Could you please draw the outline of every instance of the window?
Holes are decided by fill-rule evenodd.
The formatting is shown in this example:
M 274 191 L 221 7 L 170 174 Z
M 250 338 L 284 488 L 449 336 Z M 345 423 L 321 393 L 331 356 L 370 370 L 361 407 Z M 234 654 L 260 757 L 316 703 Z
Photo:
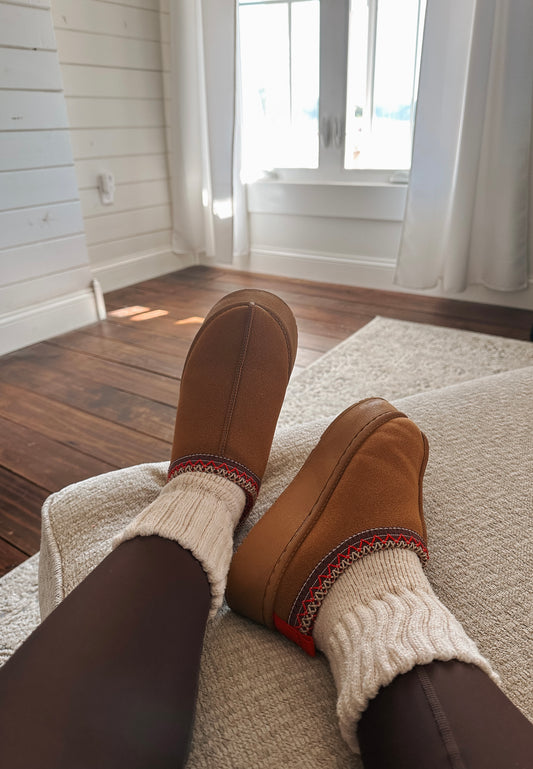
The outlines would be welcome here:
M 266 169 L 279 178 L 318 181 L 390 180 L 391 172 L 409 168 L 420 59 L 421 41 L 426 0 L 241 0 L 239 11 L 243 107 L 243 164 L 245 180 L 257 179 Z
M 290 0 L 282 2 L 240 2 L 240 29 L 243 112 L 243 166 L 250 171 L 274 167 L 317 168 L 319 160 L 318 132 L 320 0 Z

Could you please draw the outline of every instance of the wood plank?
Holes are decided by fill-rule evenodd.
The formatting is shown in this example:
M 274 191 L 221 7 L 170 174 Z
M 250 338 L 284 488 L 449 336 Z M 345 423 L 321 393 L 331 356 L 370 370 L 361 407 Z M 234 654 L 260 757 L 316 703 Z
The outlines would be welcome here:
M 134 98 L 163 99 L 164 95 L 162 74 L 158 71 L 136 70 L 108 67 L 96 68 L 92 66 L 69 64 L 63 64 L 62 69 L 64 91 L 66 96 L 105 98 Z
M 227 275 L 222 272 L 214 278 L 214 282 L 223 286 L 245 287 L 255 285 L 285 292 L 286 296 L 294 297 L 301 300 L 305 297 L 319 296 L 321 303 L 331 308 L 354 302 L 369 309 L 382 311 L 388 308 L 401 310 L 407 306 L 418 312 L 438 313 L 462 317 L 473 317 L 479 320 L 508 317 L 515 321 L 526 312 L 533 316 L 533 310 L 529 311 L 506 307 L 425 295 L 365 288 L 335 284 L 325 284 L 291 278 L 287 278 L 240 272 L 233 272 L 229 281 Z
M 75 374 L 65 365 L 55 362 L 45 367 L 43 355 L 31 355 L 14 357 L 0 365 L 0 382 L 20 388 L 21 393 L 28 391 L 94 416 L 158 439 L 166 443 L 172 441 L 178 389 L 174 380 L 174 402 L 171 406 L 155 402 L 150 399 L 118 389 L 106 383 L 95 381 L 75 370 Z M 132 437 L 138 442 L 143 453 L 145 444 L 137 435 Z
M 328 323 L 307 318 L 297 311 L 295 314 L 298 326 L 300 343 L 303 347 L 313 350 L 324 352 L 366 324 L 374 316 L 370 315 L 352 315 L 347 323 L 335 318 Z M 150 307 L 151 309 L 160 308 L 170 310 L 169 316 L 149 320 L 151 332 L 165 335 L 171 333 L 177 319 L 199 314 L 205 314 L 226 292 L 213 293 L 209 299 L 177 307 L 168 296 L 160 296 L 158 305 L 156 303 L 157 297 L 153 290 L 139 291 L 129 293 L 129 301 L 133 304 L 138 304 Z M 107 301 L 110 295 L 106 295 L 108 310 L 120 308 L 127 305 L 126 295 L 113 292 L 113 300 Z M 180 334 L 191 342 L 196 332 L 196 326 L 182 326 Z M 113 318 L 113 322 L 125 325 L 132 322 L 127 319 Z
M 76 160 L 76 171 L 79 189 L 93 188 L 96 182 L 97 175 L 107 170 L 113 173 L 116 184 L 155 180 L 168 178 L 168 169 L 166 155 L 162 153 L 143 156 L 110 157 L 103 159 Z
M 62 87 L 61 74 L 57 52 L 53 51 L 25 50 L 4 48 L 1 53 L 0 88 L 9 89 L 52 90 L 61 91 Z
M 167 152 L 164 127 L 149 128 L 104 128 L 78 129 L 72 132 L 72 143 L 73 153 L 77 160 L 93 158 L 101 158 L 121 156 L 160 154 Z M 159 77 L 159 73 L 145 73 L 123 70 L 121 72 L 135 75 L 146 74 Z M 95 72 L 95 68 L 90 68 L 91 72 Z M 102 68 L 102 72 L 107 72 L 106 68 Z
M 41 9 L 45 8 L 46 9 L 50 9 L 50 0 L 0 0 L 0 2 L 7 2 L 11 4 L 24 6 L 29 7 L 33 7 Z
M 152 349 L 171 354 L 176 351 L 176 341 L 180 346 L 185 355 L 190 344 L 190 339 L 198 330 L 200 323 L 192 324 L 186 340 L 176 340 L 172 334 L 172 328 L 169 324 L 176 322 L 172 319 L 161 319 L 161 324 L 167 322 L 166 329 L 159 325 L 158 329 L 159 333 L 155 332 L 152 325 L 149 330 L 144 327 L 139 327 L 129 319 L 110 318 L 105 323 L 86 327 L 82 332 L 101 335 L 123 341 L 134 343 L 147 349 Z M 195 291 L 195 298 L 187 303 L 180 303 L 180 314 L 184 315 L 188 313 L 192 315 L 196 311 L 208 312 L 212 305 L 212 292 L 206 292 L 208 297 L 206 301 L 198 304 L 198 292 Z M 296 365 L 297 370 L 302 370 L 321 356 L 322 351 L 300 346 L 297 356 Z M 164 282 L 164 278 L 147 281 L 142 285 Z M 131 295 L 131 286 L 130 290 L 124 289 L 113 294 Z M 327 338 L 326 343 L 327 350 L 331 347 L 331 339 Z M 182 327 L 177 327 L 176 331 L 182 333 Z M 166 302 L 162 300 L 161 305 L 166 306 Z
M 146 281 L 128 291 L 121 289 L 106 295 L 109 309 L 115 309 L 134 299 L 136 304 L 145 304 L 153 308 L 160 307 L 170 312 L 166 318 L 158 319 L 150 323 L 154 331 L 160 326 L 167 333 L 171 333 L 170 325 L 176 321 L 192 316 L 205 316 L 215 303 L 233 289 L 227 291 L 223 288 L 216 288 L 203 289 L 196 286 L 192 292 L 189 285 L 181 286 L 170 281 L 165 285 L 165 276 Z
M 245 273 L 236 271 L 223 271 L 223 276 L 218 275 L 209 278 L 210 268 L 194 266 L 180 272 L 176 272 L 148 280 L 136 285 L 114 291 L 106 294 L 106 300 L 113 305 L 123 300 L 125 296 L 134 296 L 156 297 L 160 302 L 162 297 L 173 306 L 181 307 L 192 302 L 200 308 L 207 309 L 219 298 L 231 292 L 245 288 L 258 288 L 269 291 L 274 291 L 281 297 L 287 297 L 289 301 L 308 307 L 315 307 L 318 298 L 322 304 L 323 292 L 319 283 L 304 282 L 308 289 L 307 294 L 298 291 L 298 281 L 290 279 L 270 277 L 262 274 Z M 346 312 L 358 312 L 353 304 L 346 303 L 342 309 Z M 333 301 L 329 303 L 329 308 L 335 310 L 339 297 L 335 300 L 335 292 L 332 293 Z M 179 278 L 183 272 L 183 278 Z M 207 269 L 208 273 L 203 272 Z
M 107 67 L 121 67 L 139 70 L 147 70 L 162 71 L 162 53 L 160 44 L 156 41 L 147 41 L 111 36 L 100 36 L 96 46 L 94 35 L 67 30 L 57 29 L 56 33 L 57 45 L 61 64 L 65 63 L 89 65 Z
M 533 311 L 445 298 L 332 284 L 325 284 L 251 273 L 222 271 L 206 283 L 203 270 L 210 268 L 195 267 L 190 269 L 189 282 L 202 284 L 203 290 L 211 290 L 216 286 L 226 292 L 252 286 L 275 291 L 293 307 L 297 316 L 309 314 L 309 309 L 318 304 L 329 311 L 332 319 L 338 310 L 347 313 L 363 314 L 372 317 L 379 313 L 381 316 L 467 329 L 484 333 L 490 333 L 522 339 L 528 339 L 533 320 Z M 170 288 L 175 280 L 175 275 L 165 276 Z M 156 283 L 147 282 L 141 285 L 155 289 Z M 308 310 L 302 309 L 301 305 L 307 303 Z
M 7 573 L 27 559 L 27 555 L 14 547 L 4 540 L 0 538 L 0 577 Z
M 297 319 L 299 329 L 305 332 L 322 336 L 331 337 L 339 341 L 363 326 L 372 318 L 373 314 L 359 312 L 357 306 L 353 306 L 352 311 L 337 312 L 328 314 L 312 303 L 307 304 L 288 301 Z M 150 325 L 154 330 L 167 328 L 180 317 L 187 317 L 187 314 L 197 314 L 192 312 L 193 305 L 189 302 L 185 302 L 171 290 L 160 298 L 159 307 L 170 311 L 168 316 L 151 320 Z M 226 285 L 227 290 L 199 291 L 195 293 L 197 313 L 203 315 L 213 306 L 216 301 L 234 289 Z M 133 289 L 130 294 L 130 298 L 137 304 L 144 304 L 153 307 L 155 298 L 153 286 Z M 281 297 L 287 301 L 286 292 L 278 292 Z
M 172 281 L 186 284 L 193 284 L 196 286 L 202 286 L 207 287 L 213 282 L 221 277 L 220 270 L 203 265 L 195 265 L 178 272 L 182 279 L 178 280 L 178 273 L 172 273 L 168 276 Z M 227 273 L 223 269 L 222 272 Z
M 350 307 L 355 306 L 361 311 L 376 315 L 452 327 L 525 339 L 533 321 L 533 311 L 445 298 L 330 284 L 320 284 L 294 279 L 274 278 L 269 282 L 269 276 L 257 274 L 233 273 L 229 285 L 221 275 L 222 286 L 269 286 L 289 302 L 303 296 L 320 296 L 320 305 L 333 310 L 337 308 L 349 311 Z
M 0 133 L 0 171 L 18 170 L 28 168 L 41 168 L 60 165 L 71 165 L 73 161 L 68 131 L 39 131 L 25 132 L 14 130 Z
M 147 10 L 158 11 L 159 9 L 160 0 L 111 0 L 117 4 L 133 8 L 138 8 Z M 161 0 L 164 4 L 165 0 Z
M 167 442 L 94 416 L 39 394 L 25 390 L 22 399 L 20 395 L 20 388 L 1 382 L 0 387 L 0 416 L 20 426 L 37 431 L 40 435 L 44 436 L 93 458 L 97 457 L 103 461 L 118 467 L 133 465 L 148 461 L 162 461 L 170 456 L 170 448 Z
M 112 265 L 114 261 L 122 257 L 129 258 L 133 255 L 143 252 L 150 251 L 171 251 L 171 230 L 167 229 L 156 232 L 148 233 L 106 242 L 92 246 L 88 248 L 90 263 L 94 268 L 101 265 L 104 266 L 109 263 Z
M 66 271 L 89 263 L 85 238 L 82 234 L 49 241 L 43 241 L 5 251 L 0 251 L 0 261 L 2 276 L 2 282 L 7 284 L 17 282 L 30 280 L 43 276 L 43 265 L 48 265 L 48 269 L 58 272 Z
M 7 90 L 2 92 L 2 109 L 0 113 L 0 130 L 33 130 L 68 129 L 68 121 L 65 100 L 63 93 Z
M 65 167 L 7 172 L 0 174 L 0 210 L 4 211 L 18 208 L 45 205 L 52 203 L 78 200 L 78 193 L 74 165 Z
M 88 265 L 56 273 L 52 272 L 46 275 L 4 286 L 0 286 L 0 307 L 3 313 L 2 324 L 5 328 L 13 319 L 5 316 L 11 313 L 23 312 L 33 305 L 50 301 L 56 308 L 61 308 L 61 298 L 78 293 L 90 285 L 91 275 Z M 86 296 L 83 305 L 84 318 L 89 321 L 93 321 L 92 305 Z M 68 318 L 70 313 L 68 305 L 77 301 L 71 297 L 62 309 Z M 25 333 L 22 329 L 23 339 L 35 339 L 34 335 L 29 334 L 29 328 Z M 10 251 L 0 252 L 0 264 L 5 255 L 8 260 Z M 37 315 L 35 315 L 32 323 L 39 323 Z M 46 310 L 52 312 L 52 306 Z M 78 309 L 83 309 L 80 302 Z M 51 246 L 56 241 L 50 241 Z
M 169 334 L 157 334 L 143 324 L 137 322 L 123 323 L 110 318 L 108 320 L 80 329 L 80 333 L 85 333 L 102 338 L 111 339 L 131 344 L 144 349 L 156 351 L 177 358 L 183 363 L 190 347 L 189 333 L 185 339 L 180 332 L 180 327 L 172 327 Z M 200 328 L 200 322 L 194 324 L 194 334 Z
M 115 2 L 128 7 L 139 8 L 147 10 L 158 11 L 160 3 L 161 1 L 164 5 L 167 0 L 115 0 Z
M 142 209 L 149 203 L 150 207 L 161 205 L 169 206 L 169 188 L 168 181 L 164 179 L 127 185 L 116 185 L 113 206 L 107 206 L 102 203 L 100 195 L 97 189 L 83 190 L 80 196 L 83 214 L 85 219 L 93 216 L 113 214 Z
M 48 9 L 35 8 L 1 3 L 0 8 L 0 45 L 16 46 L 31 49 L 56 50 L 54 33 L 51 15 Z
M 533 311 L 444 298 L 329 284 L 324 284 L 252 273 L 222 271 L 213 279 L 208 280 L 202 266 L 187 269 L 188 278 L 177 279 L 179 272 L 148 281 L 135 288 L 137 298 L 150 302 L 154 294 L 164 293 L 165 297 L 174 295 L 178 304 L 185 285 L 197 285 L 201 301 L 208 301 L 210 291 L 213 302 L 222 294 L 241 288 L 253 286 L 275 291 L 291 305 L 298 315 L 305 317 L 311 314 L 316 317 L 315 307 L 318 307 L 324 318 L 326 310 L 332 320 L 338 315 L 374 315 L 379 314 L 391 317 L 404 317 L 432 322 L 439 316 L 451 324 L 458 322 L 471 322 L 480 328 L 492 325 L 493 329 L 504 329 L 508 326 L 510 334 L 515 327 L 527 332 L 533 321 Z M 110 303 L 123 299 L 119 291 L 108 294 Z
M 114 324 L 126 326 L 137 325 L 141 325 L 149 329 L 151 333 L 164 337 L 179 338 L 183 344 L 189 346 L 195 335 L 198 329 L 198 323 L 189 323 L 177 325 L 177 320 L 184 319 L 196 315 L 200 308 L 192 306 L 181 314 L 176 313 L 166 316 L 153 318 L 146 321 L 133 321 L 127 318 L 109 318 Z M 153 302 L 150 306 L 152 310 L 161 309 L 168 309 L 163 297 L 163 301 L 158 305 Z
M 169 300 L 173 300 L 173 306 L 181 308 L 185 306 L 198 310 L 209 309 L 216 301 L 227 293 L 223 288 L 217 289 L 205 288 L 194 285 L 194 290 L 191 291 L 191 283 L 180 284 L 172 281 L 172 276 L 176 273 L 169 273 L 168 275 L 144 281 L 137 285 L 119 289 L 106 293 L 106 303 L 108 307 L 113 309 L 130 304 L 132 299 L 139 297 L 147 301 L 160 304 L 165 303 Z
M 296 280 L 214 269 L 202 266 L 193 266 L 185 270 L 149 280 L 137 285 L 117 290 L 106 294 L 106 303 L 109 310 L 125 306 L 130 302 L 145 302 L 152 307 L 157 301 L 159 306 L 167 306 L 167 296 L 174 297 L 178 303 L 184 296 L 191 307 L 206 312 L 222 295 L 246 287 L 256 287 L 275 291 L 281 296 L 289 296 L 286 289 L 298 283 Z M 350 333 L 339 333 L 337 341 L 325 335 L 308 331 L 305 322 L 297 315 L 299 323 L 299 342 L 303 348 L 316 351 L 326 352 Z M 309 305 L 313 306 L 320 301 L 326 285 L 303 281 L 304 285 L 309 288 Z M 374 316 L 366 315 L 360 319 L 363 326 L 365 320 L 369 321 Z M 181 311 L 186 312 L 186 306 L 181 306 Z M 159 328 L 152 331 L 163 330 Z
M 146 40 L 159 41 L 160 37 L 159 11 L 134 8 L 119 4 L 95 2 L 95 0 L 79 0 L 75 3 L 70 0 L 54 0 L 52 8 L 55 29 L 68 29 L 94 33 L 136 38 Z
M 183 362 L 172 356 L 140 349 L 133 345 L 116 342 L 76 332 L 53 338 L 49 343 L 68 349 L 86 353 L 105 360 L 121 363 L 137 368 L 177 379 L 181 373 Z
M 11 4 L 32 7 L 50 9 L 50 0 L 7 0 Z
M 170 21 L 166 21 L 165 23 L 161 24 L 161 45 L 170 48 L 171 36 L 171 26 Z M 166 56 L 163 51 L 163 60 L 166 61 Z M 164 0 L 161 1 L 164 2 Z
M 194 266 L 182 271 L 155 278 L 134 286 L 116 290 L 106 294 L 106 303 L 108 310 L 117 309 L 131 303 L 146 303 L 149 307 L 158 306 L 177 311 L 183 317 L 194 309 L 198 313 L 207 312 L 219 298 L 232 291 L 247 287 L 254 287 L 275 291 L 280 296 L 292 302 L 294 298 L 287 289 L 298 282 L 290 279 L 213 269 L 201 266 Z M 325 352 L 332 347 L 331 330 L 329 336 L 307 331 L 301 326 L 306 326 L 303 314 L 297 312 L 296 316 L 299 321 L 300 340 L 304 348 Z M 320 302 L 323 284 L 304 282 L 310 288 L 309 301 L 299 303 L 313 309 Z M 162 324 L 173 322 L 174 312 L 172 318 L 158 320 L 159 327 L 151 326 L 152 330 L 163 332 Z M 356 308 L 352 315 L 357 314 L 361 323 L 370 320 L 372 316 L 366 313 L 361 317 Z M 348 334 L 338 333 L 339 340 Z M 331 319 L 333 324 L 336 322 L 332 311 Z
M 87 455 L 73 448 L 48 438 L 34 430 L 0 417 L 0 465 L 6 469 L 51 492 L 59 490 L 68 485 L 101 473 L 117 469 L 119 465 L 114 465 Z
M 162 71 L 169 72 L 170 70 L 171 54 L 170 49 L 170 45 L 168 41 L 166 42 L 162 39 L 161 44 Z
M 0 248 L 18 247 L 22 245 L 44 240 L 83 233 L 84 228 L 80 202 L 78 201 L 63 203 L 53 204 L 20 210 L 0 212 Z
M 4 540 L 28 555 L 35 553 L 40 548 L 40 511 L 44 500 L 48 495 L 47 491 L 0 467 L 0 538 Z
M 70 123 L 72 129 L 81 128 L 116 127 L 140 127 L 147 128 L 164 126 L 165 120 L 163 101 L 159 99 L 126 99 L 120 98 L 112 99 L 73 97 L 67 97 Z
M 171 224 L 170 207 L 167 203 L 166 205 L 150 207 L 146 206 L 137 210 L 110 214 L 90 218 L 85 221 L 85 228 L 88 246 L 111 240 L 120 239 L 132 234 L 139 234 L 170 229 Z
M 135 394 L 156 403 L 165 404 L 175 409 L 178 397 L 178 384 L 176 379 L 109 361 L 67 349 L 45 342 L 12 353 L 2 359 L 0 370 L 16 357 L 33 362 L 42 370 L 50 368 L 70 375 L 71 379 L 78 375 L 91 381 L 110 386 L 121 392 Z
M 194 291 L 191 291 L 191 282 L 182 284 L 172 279 L 176 273 L 169 274 L 144 281 L 139 284 L 110 292 L 106 296 L 106 301 L 114 306 L 123 301 L 124 296 L 129 302 L 133 296 L 144 296 L 149 301 L 161 303 L 163 301 L 181 312 L 188 307 L 206 312 L 211 308 L 216 301 L 234 289 L 214 282 L 207 285 L 194 285 Z

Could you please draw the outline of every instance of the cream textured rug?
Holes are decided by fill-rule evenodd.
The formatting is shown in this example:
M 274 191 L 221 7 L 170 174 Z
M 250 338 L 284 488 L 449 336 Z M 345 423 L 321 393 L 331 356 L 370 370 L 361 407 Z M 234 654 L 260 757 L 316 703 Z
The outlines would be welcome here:
M 417 392 L 423 392 L 398 403 L 429 435 L 431 450 L 426 486 L 426 511 L 432 557 L 428 573 L 442 599 L 453 610 L 501 673 L 504 688 L 520 708 L 533 720 L 533 690 L 530 634 L 532 611 L 530 590 L 524 589 L 524 576 L 533 573 L 533 541 L 531 536 L 533 456 L 531 415 L 533 344 L 378 318 L 292 380 L 273 452 L 253 522 L 290 480 L 328 422 L 328 418 L 362 397 L 378 394 L 394 401 Z M 211 628 L 205 650 L 199 704 L 190 767 L 273 769 L 287 764 L 330 767 L 361 765 L 340 743 L 334 716 L 335 694 L 324 659 L 311 660 L 283 639 L 228 612 L 221 614 Z M 128 470 L 84 482 L 83 489 L 98 508 L 98 498 L 107 500 L 106 519 L 98 523 L 99 541 L 94 541 L 94 522 L 79 515 L 71 488 L 57 494 L 48 505 L 48 519 L 54 519 L 54 505 L 63 517 L 60 545 L 73 557 L 62 561 L 60 578 L 51 572 L 50 538 L 45 560 L 45 602 L 50 609 L 107 552 L 111 535 L 136 511 L 112 476 L 136 479 L 135 507 L 152 498 L 164 478 L 164 464 Z M 33 558 L 0 581 L 0 658 L 3 662 L 38 622 L 36 583 L 37 559 Z M 299 764 L 294 759 L 300 749 L 307 758 Z M 71 522 L 78 541 L 68 540 Z M 242 661 L 253 661 L 252 674 Z M 479 377 L 491 377 L 484 382 L 468 382 Z M 295 733 L 294 722 L 303 726 Z M 425 391 L 444 387 L 439 393 Z
M 322 357 L 292 380 L 278 424 L 283 427 L 337 414 L 356 400 L 375 395 L 391 400 L 515 369 L 533 365 L 533 343 L 428 325 L 401 321 L 378 317 Z

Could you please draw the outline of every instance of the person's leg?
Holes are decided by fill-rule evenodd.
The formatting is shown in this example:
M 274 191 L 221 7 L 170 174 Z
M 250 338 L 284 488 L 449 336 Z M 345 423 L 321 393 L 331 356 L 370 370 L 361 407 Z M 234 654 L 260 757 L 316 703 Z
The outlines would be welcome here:
M 476 666 L 454 660 L 446 662 L 436 661 L 424 666 L 416 666 L 409 672 L 399 676 L 372 699 L 362 716 L 358 728 L 358 738 L 365 769 L 382 769 L 391 765 L 398 769 L 503 769 L 531 769 L 533 765 L 533 726 L 510 701 L 489 677 Z
M 391 550 L 369 555 L 346 570 L 325 598 L 314 628 L 314 641 L 329 659 L 338 692 L 337 710 L 342 733 L 353 749 L 360 748 L 365 769 L 376 769 L 391 765 L 400 769 L 499 769 L 503 766 L 515 769 L 533 769 L 533 726 L 508 699 L 494 682 L 494 674 L 460 624 L 436 597 L 416 557 L 411 552 Z
M 0 766 L 4 769 L 97 767 L 103 769 L 183 766 L 189 743 L 204 630 L 211 603 L 209 584 L 200 562 L 175 542 L 154 536 L 136 538 L 120 545 L 59 605 L 0 671 Z
M 504 709 L 514 730 L 496 730 L 486 740 L 504 740 L 499 750 L 516 759 L 516 768 L 525 769 L 519 758 L 526 743 L 532 755 L 532 726 L 504 697 L 490 680 L 494 673 L 464 629 L 434 594 L 422 568 L 427 558 L 426 535 L 422 505 L 422 481 L 428 454 L 427 441 L 415 424 L 382 399 L 368 399 L 346 410 L 331 424 L 290 485 L 253 529 L 232 560 L 228 581 L 227 600 L 233 609 L 284 634 L 312 655 L 317 647 L 329 660 L 338 691 L 337 712 L 342 737 L 357 752 L 357 725 L 373 698 L 383 706 L 366 725 L 365 756 L 368 760 L 381 729 L 381 753 L 370 769 L 401 766 L 393 749 L 385 750 L 389 721 L 384 716 L 387 703 L 393 702 L 398 738 L 395 748 L 401 752 L 402 725 L 412 719 L 404 734 L 427 750 L 426 764 L 404 763 L 410 769 L 441 768 L 437 761 L 443 746 L 434 742 L 434 722 L 425 734 L 415 712 L 422 691 L 440 713 L 435 692 L 442 693 L 442 702 L 451 702 L 452 678 L 440 675 L 441 667 L 431 665 L 435 659 L 443 661 L 445 671 L 469 670 L 482 691 L 491 690 L 487 705 L 494 708 L 494 721 Z M 401 699 L 408 689 L 402 681 L 417 681 L 417 699 Z M 480 711 L 471 715 L 472 732 L 480 730 Z M 466 760 L 463 764 L 442 764 L 453 769 L 471 769 Z M 514 732 L 521 735 L 518 749 L 513 745 Z M 466 719 L 466 705 L 455 720 Z M 416 679 L 401 676 L 415 669 Z M 468 720 L 463 720 L 463 733 L 468 734 Z M 438 747 L 434 764 L 432 751 Z M 465 673 L 461 685 L 467 688 Z
M 221 606 L 232 549 L 234 528 L 254 502 L 267 461 L 278 415 L 296 354 L 296 326 L 291 311 L 280 299 L 264 291 L 237 291 L 214 306 L 194 340 L 183 371 L 168 482 L 157 497 L 115 540 L 115 550 L 63 601 L 0 671 L 0 769 L 91 769 L 182 766 L 186 758 L 194 712 L 200 658 L 206 621 Z

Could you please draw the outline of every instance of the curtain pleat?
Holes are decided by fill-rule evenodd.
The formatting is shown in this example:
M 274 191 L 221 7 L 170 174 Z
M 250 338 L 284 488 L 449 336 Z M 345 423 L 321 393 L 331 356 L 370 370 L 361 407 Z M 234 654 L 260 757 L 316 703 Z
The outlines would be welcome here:
M 237 8 L 235 0 L 176 0 L 170 4 L 171 46 L 168 147 L 172 200 L 174 251 L 206 255 L 221 263 L 231 263 L 235 254 L 242 255 L 248 251 L 246 196 L 240 180 L 240 135 L 238 73 L 236 52 L 237 38 Z
M 533 95 L 533 2 L 525 0 L 429 0 L 426 16 L 412 162 L 405 217 L 395 280 L 400 286 L 420 289 L 431 288 L 439 284 L 448 293 L 463 291 L 469 284 L 481 284 L 495 290 L 516 291 L 527 287 L 531 250 L 533 176 L 531 172 Z

